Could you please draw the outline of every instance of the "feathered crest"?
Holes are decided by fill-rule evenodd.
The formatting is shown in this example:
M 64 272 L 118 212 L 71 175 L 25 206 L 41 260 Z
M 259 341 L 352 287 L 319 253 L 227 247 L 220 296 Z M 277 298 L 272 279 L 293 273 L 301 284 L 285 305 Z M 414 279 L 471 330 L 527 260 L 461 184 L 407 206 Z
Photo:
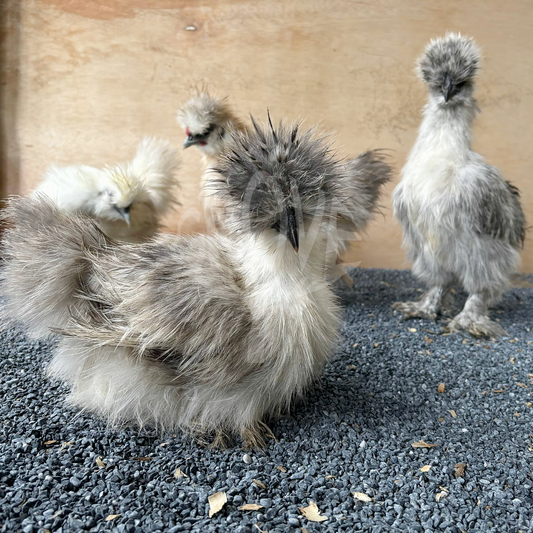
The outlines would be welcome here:
M 224 198 L 232 225 L 238 229 L 238 220 L 248 222 L 253 231 L 258 232 L 277 225 L 281 214 L 288 208 L 294 209 L 300 221 L 320 217 L 324 220 L 343 219 L 352 229 L 359 229 L 362 209 L 367 214 L 374 209 L 368 206 L 368 195 L 373 196 L 374 204 L 382 184 L 390 179 L 390 167 L 377 155 L 371 160 L 381 178 L 376 178 L 376 171 L 362 172 L 361 164 L 352 164 L 341 161 L 326 140 L 326 136 L 317 134 L 316 127 L 302 132 L 300 123 L 273 125 L 269 113 L 267 125 L 261 125 L 252 117 L 250 131 L 234 134 L 215 171 L 220 177 L 210 180 L 209 187 Z M 369 187 L 376 193 L 368 193 Z
M 219 126 L 226 129 L 228 124 L 235 123 L 240 124 L 238 119 L 231 109 L 227 102 L 227 97 L 223 98 L 218 98 L 205 92 L 197 95 L 189 99 L 178 112 L 177 118 L 180 125 L 187 130 L 187 135 L 203 135 L 207 133 L 210 127 Z
M 317 202 L 322 201 L 321 209 L 324 209 L 324 199 L 331 204 L 332 188 L 337 177 L 340 167 L 322 138 L 316 137 L 314 130 L 300 132 L 300 124 L 280 125 L 274 128 L 269 114 L 268 125 L 259 125 L 255 118 L 251 117 L 252 128 L 248 132 L 234 134 L 220 159 L 216 171 L 220 177 L 214 177 L 208 182 L 208 187 L 224 198 L 228 212 L 234 219 L 249 220 L 252 230 L 260 232 L 277 224 L 282 213 L 288 207 L 292 207 L 300 214 L 299 218 L 306 215 L 313 216 Z
M 421 78 L 432 87 L 437 87 L 441 85 L 447 74 L 456 85 L 470 81 L 475 77 L 481 57 L 480 51 L 472 38 L 466 37 L 458 33 L 448 33 L 444 37 L 431 40 L 419 60 L 417 69 Z
M 138 176 L 132 175 L 128 168 L 128 166 L 124 164 L 116 164 L 114 165 L 109 165 L 104 167 L 103 170 L 116 187 L 119 192 L 120 192 L 121 196 L 134 198 L 138 194 L 141 189 L 141 183 Z

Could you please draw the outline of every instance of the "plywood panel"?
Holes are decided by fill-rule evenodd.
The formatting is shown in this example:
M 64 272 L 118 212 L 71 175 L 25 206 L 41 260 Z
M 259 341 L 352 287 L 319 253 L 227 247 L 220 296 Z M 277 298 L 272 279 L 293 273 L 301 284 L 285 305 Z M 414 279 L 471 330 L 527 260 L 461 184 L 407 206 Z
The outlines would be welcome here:
M 529 220 L 533 221 L 532 151 L 533 97 L 533 11 L 529 0 L 508 0 L 504 10 L 498 0 L 313 1 L 173 0 L 4 0 L 2 7 L 2 37 L 3 77 L 1 93 L 2 119 L 3 193 L 30 191 L 49 164 L 83 162 L 96 165 L 128 159 L 139 139 L 145 134 L 161 136 L 180 146 L 184 138 L 175 121 L 175 112 L 196 85 L 204 84 L 220 95 L 228 95 L 234 108 L 245 117 L 250 112 L 264 117 L 268 107 L 274 117 L 302 117 L 309 125 L 319 122 L 325 130 L 335 132 L 336 145 L 347 157 L 373 147 L 390 147 L 398 171 L 415 138 L 425 94 L 413 72 L 414 62 L 428 40 L 450 29 L 474 35 L 486 55 L 477 88 L 482 113 L 475 125 L 475 147 L 520 187 Z M 383 213 L 354 247 L 348 261 L 366 266 L 405 267 L 400 230 L 392 218 L 387 195 Z M 191 149 L 182 153 L 180 211 L 167 221 L 169 230 L 187 232 L 202 230 L 204 226 L 197 192 L 201 166 L 199 153 Z M 533 271 L 533 237 L 529 232 L 523 258 L 523 270 Z

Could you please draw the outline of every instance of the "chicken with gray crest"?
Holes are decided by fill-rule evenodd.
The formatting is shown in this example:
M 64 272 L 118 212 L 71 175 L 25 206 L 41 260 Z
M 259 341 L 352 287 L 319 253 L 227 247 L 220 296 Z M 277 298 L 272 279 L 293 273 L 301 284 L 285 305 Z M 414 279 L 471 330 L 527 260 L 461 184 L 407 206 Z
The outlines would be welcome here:
M 38 336 L 53 331 L 61 337 L 48 372 L 71 385 L 70 402 L 115 423 L 131 422 L 172 431 L 179 428 L 194 434 L 213 434 L 219 443 L 226 436 L 240 435 L 249 444 L 261 443 L 266 429 L 264 422 L 288 409 L 318 378 L 335 345 L 340 324 L 340 307 L 323 274 L 329 228 L 340 218 L 346 227 L 356 227 L 365 204 L 352 185 L 354 170 L 337 160 L 327 144 L 312 131 L 300 132 L 298 126 L 262 127 L 254 122 L 250 131 L 234 134 L 209 186 L 226 203 L 225 232 L 212 235 L 180 236 L 165 234 L 143 244 L 114 243 L 86 216 L 60 212 L 46 197 L 12 199 L 4 212 L 2 292 L 7 298 L 8 313 L 27 324 L 30 333 Z
M 231 137 L 231 133 L 244 133 L 247 129 L 243 122 L 237 117 L 228 105 L 225 99 L 220 99 L 203 92 L 187 101 L 178 113 L 178 120 L 184 129 L 187 136 L 184 142 L 184 147 L 196 146 L 203 153 L 205 166 L 202 178 L 202 199 L 208 226 L 220 230 L 224 230 L 225 204 L 220 195 L 215 194 L 210 182 L 217 179 L 213 170 L 217 165 L 217 159 L 224 151 Z M 331 279 L 341 278 L 348 286 L 353 287 L 353 281 L 343 266 L 341 258 L 355 238 L 355 233 L 363 231 L 378 209 L 378 203 L 383 187 L 391 178 L 392 171 L 383 150 L 368 150 L 355 158 L 349 159 L 344 163 L 349 167 L 348 173 L 353 176 L 352 183 L 344 183 L 360 201 L 357 212 L 352 215 L 359 222 L 355 225 L 350 220 L 346 226 L 341 218 L 337 219 L 337 224 L 331 226 L 326 269 L 326 275 Z
M 402 180 L 393 193 L 394 211 L 404 230 L 404 242 L 413 265 L 413 274 L 428 285 L 429 289 L 417 302 L 398 302 L 393 305 L 405 318 L 418 317 L 436 319 L 453 284 L 459 282 L 469 294 L 463 309 L 447 326 L 447 330 L 453 332 L 464 330 L 475 336 L 497 337 L 506 333 L 501 325 L 489 318 L 488 308 L 499 301 L 519 260 L 519 252 L 525 240 L 525 219 L 520 203 L 518 190 L 503 178 L 500 172 L 471 149 L 471 131 L 477 108 L 474 92 L 474 80 L 480 60 L 479 50 L 472 39 L 451 33 L 430 43 L 419 61 L 418 72 L 428 87 L 429 97 L 417 140 L 402 171 Z

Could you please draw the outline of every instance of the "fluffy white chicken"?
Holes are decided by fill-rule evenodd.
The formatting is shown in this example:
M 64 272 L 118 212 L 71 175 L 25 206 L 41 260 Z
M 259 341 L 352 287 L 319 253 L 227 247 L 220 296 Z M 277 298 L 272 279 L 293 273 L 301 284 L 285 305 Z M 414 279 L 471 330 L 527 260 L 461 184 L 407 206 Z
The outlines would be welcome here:
M 184 142 L 184 149 L 195 145 L 203 155 L 204 168 L 201 180 L 201 197 L 208 229 L 221 230 L 224 205 L 221 198 L 210 191 L 209 183 L 214 177 L 213 169 L 216 168 L 217 159 L 223 151 L 227 144 L 231 134 L 238 132 L 244 132 L 246 128 L 241 120 L 236 116 L 227 103 L 226 99 L 215 98 L 204 92 L 188 100 L 178 112 L 178 121 L 183 128 L 187 136 Z
M 85 165 L 76 165 L 64 167 L 52 166 L 46 173 L 42 181 L 33 192 L 34 196 L 45 195 L 52 199 L 61 211 L 84 214 L 93 217 L 105 233 L 115 240 L 131 242 L 141 242 L 153 236 L 159 229 L 162 218 L 176 201 L 175 194 L 178 184 L 174 175 L 178 165 L 177 152 L 167 141 L 146 137 L 139 143 L 135 156 L 130 162 L 105 167 L 101 169 Z

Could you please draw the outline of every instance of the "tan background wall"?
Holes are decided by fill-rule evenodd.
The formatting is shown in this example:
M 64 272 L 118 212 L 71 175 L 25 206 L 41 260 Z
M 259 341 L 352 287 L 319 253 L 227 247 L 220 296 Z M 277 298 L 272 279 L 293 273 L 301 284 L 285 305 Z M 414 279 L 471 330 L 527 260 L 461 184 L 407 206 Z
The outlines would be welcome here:
M 48 165 L 80 162 L 97 165 L 129 159 L 139 139 L 146 134 L 166 137 L 179 147 L 184 138 L 175 121 L 175 110 L 188 98 L 194 85 L 205 84 L 219 95 L 228 95 L 234 108 L 245 117 L 250 112 L 265 117 L 267 106 L 274 117 L 304 118 L 309 125 L 319 121 L 324 129 L 336 132 L 336 144 L 343 154 L 354 155 L 368 148 L 390 147 L 399 171 L 416 135 L 425 94 L 413 71 L 414 62 L 428 40 L 451 29 L 475 36 L 485 55 L 477 92 L 482 112 L 475 126 L 475 147 L 521 189 L 529 222 L 533 224 L 533 61 L 533 6 L 530 0 L 429 0 L 307 1 L 285 0 L 2 0 L 1 50 L 3 70 L 0 92 L 2 115 L 1 144 L 2 194 L 27 192 L 35 185 Z M 354 247 L 349 259 L 366 267 L 405 267 L 400 228 L 392 219 L 388 197 L 384 213 Z M 182 153 L 182 208 L 167 224 L 172 231 L 194 231 L 203 229 L 198 198 L 201 156 L 193 148 Z M 523 257 L 523 270 L 533 272 L 533 235 L 529 232 Z

